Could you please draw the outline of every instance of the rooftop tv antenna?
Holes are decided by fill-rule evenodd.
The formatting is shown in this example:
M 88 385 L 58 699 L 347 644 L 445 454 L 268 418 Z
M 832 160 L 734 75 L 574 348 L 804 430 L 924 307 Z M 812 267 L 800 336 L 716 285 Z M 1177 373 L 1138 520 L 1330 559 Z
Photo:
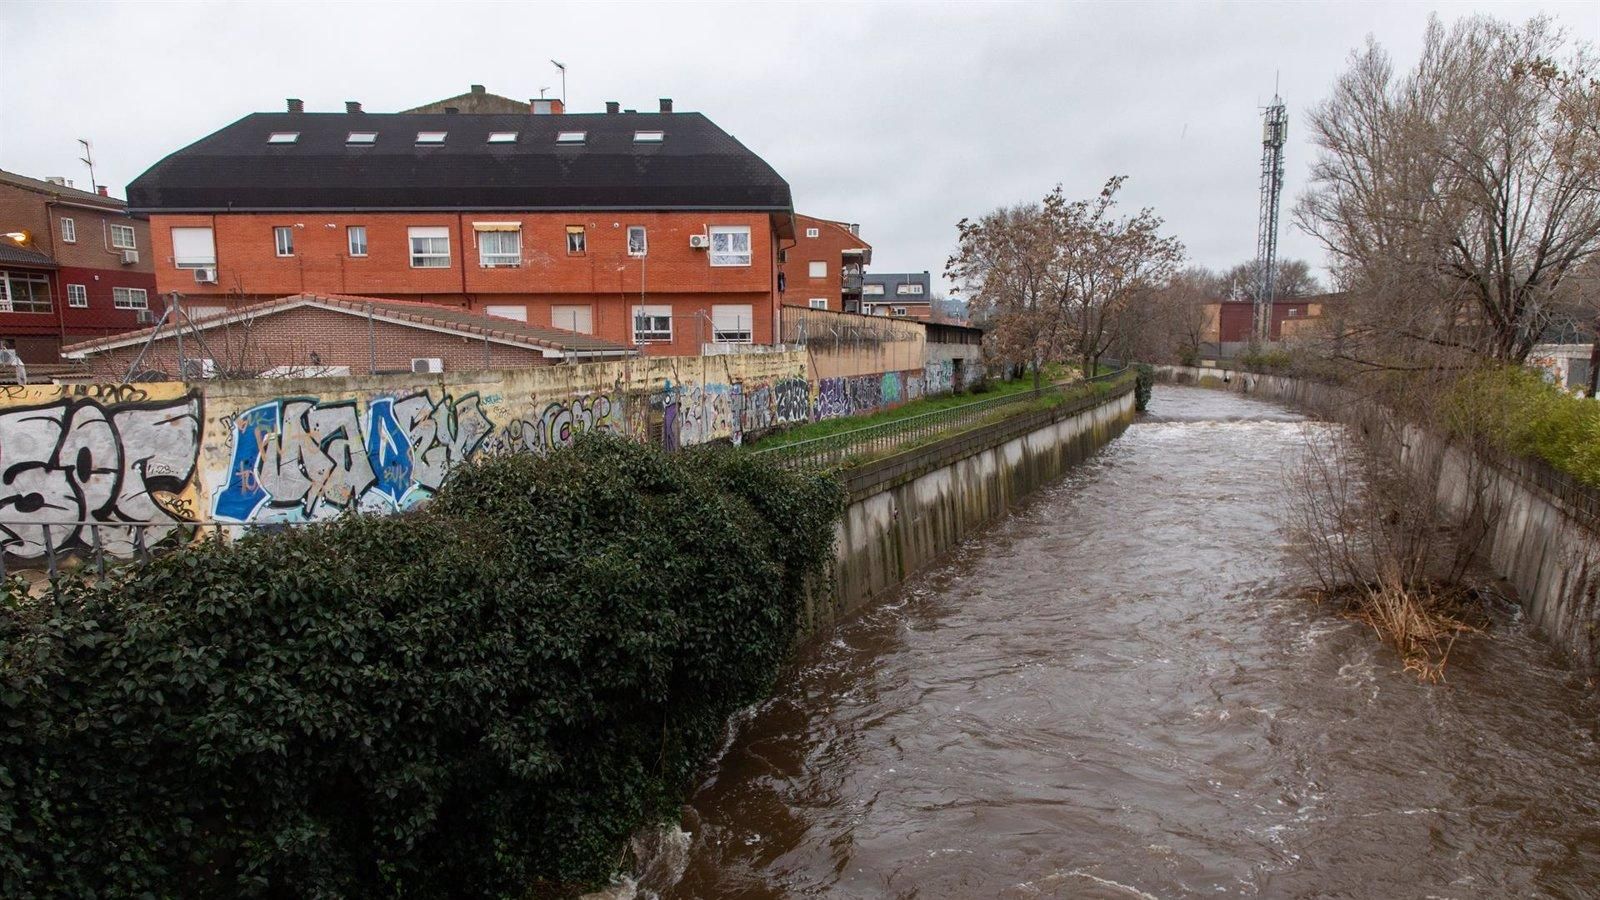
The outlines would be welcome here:
M 1255 280 L 1255 299 L 1253 340 L 1259 342 L 1269 341 L 1271 336 L 1272 311 L 1276 285 L 1276 258 L 1280 203 L 1284 174 L 1283 150 L 1286 141 L 1287 123 L 1286 107 L 1275 89 L 1273 100 L 1263 111 L 1263 126 L 1258 239 Z
M 561 73 L 561 80 L 562 94 L 561 98 L 563 107 L 565 107 L 567 102 L 566 85 L 566 66 L 562 63 L 552 59 L 550 61 Z
M 89 168 L 90 180 L 90 193 L 98 193 L 98 185 L 95 176 L 90 142 L 85 139 L 78 139 L 78 143 L 83 147 L 84 155 L 79 159 Z

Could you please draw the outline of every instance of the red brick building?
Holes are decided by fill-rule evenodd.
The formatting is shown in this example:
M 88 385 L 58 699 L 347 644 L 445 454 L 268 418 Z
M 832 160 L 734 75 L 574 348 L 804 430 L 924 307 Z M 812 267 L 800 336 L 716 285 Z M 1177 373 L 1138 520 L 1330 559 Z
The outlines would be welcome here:
M 709 342 L 768 343 L 775 340 L 779 247 L 795 238 L 789 186 L 771 167 L 701 114 L 675 112 L 665 99 L 659 111 L 563 114 L 555 103 L 535 104 L 524 114 L 410 113 L 304 113 L 296 100 L 287 113 L 253 114 L 166 158 L 129 185 L 131 204 L 151 217 L 158 288 L 182 292 L 189 308 L 208 313 L 294 293 L 358 294 L 426 302 L 586 333 L 653 353 L 696 354 Z
M 85 364 L 94 377 L 120 381 L 132 372 L 137 380 L 220 377 L 307 377 L 422 372 L 448 372 L 536 366 L 617 359 L 635 355 L 633 348 L 594 337 L 433 304 L 380 298 L 306 294 L 241 306 L 176 326 L 169 323 L 65 347 L 62 355 Z
M 148 223 L 129 215 L 125 204 L 100 192 L 78 190 L 63 180 L 45 181 L 0 171 L 0 234 L 25 233 L 24 241 L 0 236 L 0 338 L 13 340 L 23 361 L 32 365 L 59 364 L 61 345 L 137 328 L 141 312 L 153 304 L 155 288 Z
M 865 266 L 871 262 L 871 247 L 860 238 L 858 225 L 796 214 L 795 241 L 784 248 L 784 261 L 779 265 L 783 276 L 782 300 L 785 304 L 844 312 L 860 312 L 862 281 Z

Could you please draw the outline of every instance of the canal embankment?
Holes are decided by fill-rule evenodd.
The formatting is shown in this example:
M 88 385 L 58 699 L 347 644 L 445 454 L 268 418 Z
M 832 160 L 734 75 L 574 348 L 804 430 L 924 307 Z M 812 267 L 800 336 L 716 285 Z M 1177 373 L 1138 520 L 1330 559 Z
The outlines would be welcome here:
M 848 495 L 848 505 L 837 529 L 835 563 L 830 577 L 813 592 L 801 631 L 807 634 L 895 588 L 975 532 L 1005 515 L 1014 504 L 1056 479 L 1120 435 L 1136 416 L 1135 379 L 1130 371 L 1099 390 L 1044 409 L 1034 409 L 838 470 Z
M 1487 563 L 1513 586 L 1530 621 L 1581 668 L 1592 670 L 1600 663 L 1600 520 L 1600 493 L 1569 481 L 1535 460 L 1500 458 L 1480 461 L 1487 478 L 1445 477 L 1440 479 L 1439 500 L 1449 510 L 1465 510 L 1476 498 L 1501 511 L 1493 527 Z M 1155 367 L 1159 381 L 1225 389 L 1281 402 L 1339 421 L 1360 398 L 1340 386 L 1283 376 L 1222 369 L 1164 365 Z M 1442 455 L 1446 472 L 1465 473 L 1469 467 L 1466 451 L 1417 426 L 1405 426 L 1400 458 L 1413 468 Z M 1475 498 L 1469 492 L 1484 490 L 1491 496 Z

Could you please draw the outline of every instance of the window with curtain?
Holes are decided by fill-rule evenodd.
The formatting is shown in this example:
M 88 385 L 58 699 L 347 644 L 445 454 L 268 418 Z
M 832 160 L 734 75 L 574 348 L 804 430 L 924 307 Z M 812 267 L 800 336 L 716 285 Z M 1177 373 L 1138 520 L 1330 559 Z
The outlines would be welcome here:
M 751 229 L 747 226 L 713 226 L 709 228 L 710 242 L 710 266 L 751 266 Z
M 410 250 L 411 268 L 444 268 L 450 265 L 448 229 L 443 227 L 410 227 L 408 231 Z
M 502 231 L 480 231 L 476 234 L 480 256 L 480 264 L 484 267 L 515 267 L 521 265 L 521 251 L 520 230 L 506 230 Z
M 53 310 L 49 278 L 42 274 L 0 271 L 0 312 L 31 313 L 47 314 Z
M 288 226 L 281 226 L 273 228 L 276 255 L 280 257 L 294 256 L 293 235 L 293 228 Z
M 148 308 L 147 293 L 145 289 L 120 287 L 113 287 L 114 307 L 118 309 L 135 310 L 143 310 Z
M 348 253 L 352 257 L 364 257 L 368 255 L 367 231 L 365 226 L 347 226 Z

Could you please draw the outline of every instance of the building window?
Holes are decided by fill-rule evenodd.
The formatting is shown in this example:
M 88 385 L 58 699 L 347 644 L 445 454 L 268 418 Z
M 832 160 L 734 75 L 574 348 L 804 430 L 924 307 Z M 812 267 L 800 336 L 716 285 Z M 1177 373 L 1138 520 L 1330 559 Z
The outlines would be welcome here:
M 558 144 L 583 144 L 586 139 L 586 132 L 582 131 L 562 131 L 557 134 L 556 140 Z
M 892 314 L 895 316 L 907 316 L 907 308 L 902 306 L 892 308 Z
M 347 226 L 347 234 L 348 252 L 351 257 L 364 257 L 368 255 L 368 245 L 367 234 L 365 226 Z
M 298 140 L 299 132 L 273 132 L 269 134 L 268 144 L 295 144 Z
M 813 298 L 808 301 L 809 307 L 813 309 L 828 309 L 828 300 L 825 298 Z
M 869 283 L 863 285 L 862 292 L 864 296 L 883 296 L 885 292 L 883 283 Z
M 353 131 L 348 133 L 346 143 L 353 145 L 370 145 L 376 142 L 377 132 L 365 131 Z
M 566 229 L 566 238 L 567 254 L 572 255 L 582 255 L 586 253 L 586 234 L 584 226 L 574 226 L 568 225 Z
M 630 256 L 642 257 L 647 255 L 647 231 L 645 226 L 629 226 L 627 232 L 627 251 Z
M 489 143 L 516 143 L 518 135 L 517 131 L 494 131 L 489 134 L 487 141 Z
M 750 343 L 753 337 L 753 307 L 747 304 L 739 305 L 716 304 L 712 306 L 713 342 Z
M 176 268 L 185 269 L 216 266 L 216 257 L 213 230 L 209 227 L 173 227 L 170 231 L 173 249 L 173 259 Z
M 814 260 L 809 262 L 808 273 L 810 278 L 816 279 L 825 278 L 827 275 L 827 262 Z
M 0 271 L 0 312 L 33 313 L 49 313 L 53 310 L 49 278 L 41 274 Z
M 443 227 L 410 227 L 408 233 L 410 248 L 410 263 L 412 268 L 446 268 L 450 265 L 448 228 Z
M 558 305 L 551 308 L 551 323 L 554 327 L 585 334 L 593 334 L 592 307 L 585 305 Z
M 276 255 L 280 257 L 294 256 L 293 237 L 293 228 L 288 226 L 279 226 L 273 228 Z
M 443 144 L 447 135 L 445 131 L 418 131 L 416 138 L 416 144 Z
M 527 305 L 489 305 L 484 308 L 485 315 L 518 321 L 526 324 L 528 313 Z
M 521 238 L 520 229 L 507 229 L 509 230 L 477 231 L 477 238 L 481 266 L 486 268 L 495 267 L 516 267 L 521 265 Z
M 920 295 L 924 294 L 924 286 L 919 283 L 906 283 L 897 285 L 896 290 L 897 295 Z
M 713 226 L 709 228 L 710 242 L 710 266 L 751 266 L 751 229 L 747 226 Z
M 148 308 L 146 289 L 139 288 L 113 287 L 114 307 L 118 309 L 131 310 L 144 310 Z
M 110 231 L 112 247 L 116 249 L 137 250 L 135 229 L 131 226 L 125 225 L 111 224 Z
M 76 308 L 88 308 L 88 302 L 86 286 L 82 284 L 69 284 L 67 287 L 67 297 L 69 307 Z
M 64 243 L 76 243 L 76 235 L 75 222 L 72 218 L 62 217 L 60 220 L 61 236 Z
M 658 306 L 633 306 L 633 339 L 636 344 L 655 342 L 670 342 L 672 338 L 672 322 L 671 307 L 666 305 Z
M 807 228 L 805 234 L 807 238 L 818 238 L 820 234 L 820 229 L 816 228 Z
M 657 130 L 642 130 L 634 133 L 634 141 L 637 143 L 658 143 L 664 141 L 664 132 Z

